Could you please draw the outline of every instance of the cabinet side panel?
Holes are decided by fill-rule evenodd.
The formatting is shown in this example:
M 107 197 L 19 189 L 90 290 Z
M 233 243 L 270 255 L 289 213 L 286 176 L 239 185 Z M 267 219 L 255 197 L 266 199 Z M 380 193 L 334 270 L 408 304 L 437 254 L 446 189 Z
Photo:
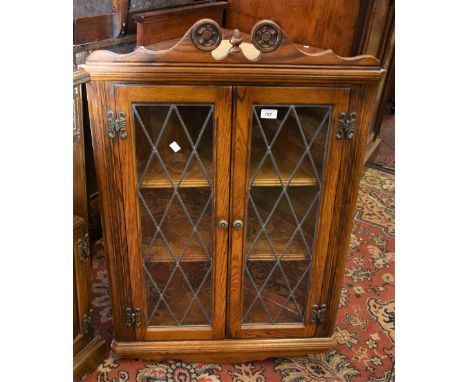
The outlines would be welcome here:
M 131 292 L 125 230 L 125 225 L 123 209 L 123 198 L 120 172 L 120 163 L 117 144 L 117 140 L 110 139 L 107 134 L 107 110 L 114 110 L 114 101 L 112 84 L 108 82 L 94 81 L 87 84 L 87 92 L 95 163 L 102 220 L 104 241 L 107 256 L 106 258 L 112 304 L 112 311 L 114 335 L 115 339 L 131 340 L 135 337 L 132 329 L 126 326 L 124 313 L 126 307 L 131 307 Z
M 375 99 L 376 90 L 375 86 L 362 86 L 352 88 L 349 112 L 356 111 L 358 116 L 354 137 L 343 148 L 340 166 L 340 173 L 334 205 L 333 220 L 337 223 L 331 227 L 330 237 L 337 239 L 329 242 L 328 255 L 322 285 L 322 301 L 327 301 L 329 319 L 321 325 L 316 336 L 333 335 L 343 280 L 345 267 L 353 221 L 360 179 L 362 175 L 366 141 Z
M 74 214 L 79 216 L 84 220 L 85 230 L 89 229 L 87 219 L 88 219 L 87 200 L 86 179 L 85 158 L 84 139 L 83 122 L 82 91 L 81 84 L 79 84 L 74 86 L 73 90 L 74 106 L 74 121 L 73 162 L 73 210 Z
M 81 223 L 78 226 L 74 228 L 73 237 L 73 260 L 74 280 L 73 284 L 76 300 L 74 303 L 74 308 L 76 308 L 76 314 L 78 334 L 74 336 L 73 353 L 76 354 L 85 346 L 90 339 L 90 336 L 85 333 L 85 328 L 84 315 L 89 314 L 89 310 L 91 305 L 89 277 L 89 270 L 90 262 L 89 258 L 84 261 L 80 260 L 79 256 L 80 252 L 79 247 L 79 240 L 84 240 L 84 221 L 80 219 Z
M 315 245 L 310 284 L 310 291 L 306 309 L 305 322 L 308 324 L 306 332 L 306 336 L 313 336 L 322 324 L 312 324 L 311 316 L 312 314 L 312 307 L 316 304 L 320 305 L 323 301 L 321 297 L 321 287 L 322 281 L 326 276 L 325 264 L 329 255 L 327 248 L 334 237 L 331 233 L 335 222 L 333 217 L 334 201 L 337 191 L 337 185 L 340 177 L 339 168 L 343 153 L 343 145 L 341 141 L 336 140 L 336 131 L 338 123 L 338 116 L 340 112 L 346 110 L 349 104 L 350 88 L 336 90 L 336 99 L 334 103 L 330 129 L 328 137 L 325 167 L 325 172 L 323 176 L 323 189 L 320 204 Z
M 134 132 L 130 125 L 131 111 L 128 107 L 127 91 L 125 87 L 113 87 L 116 103 L 116 113 L 125 112 L 128 136 L 125 140 L 119 141 L 119 154 L 123 165 L 120 174 L 122 181 L 122 192 L 125 197 L 124 205 L 125 223 L 125 235 L 128 254 L 129 278 L 129 283 L 133 286 L 132 291 L 132 307 L 140 309 L 144 306 L 144 288 L 139 287 L 144 284 L 142 272 L 143 267 L 140 255 L 140 220 L 139 222 L 137 207 L 134 201 L 138 200 L 136 193 L 136 177 L 133 138 Z M 143 314 L 142 321 L 142 325 L 135 329 L 135 339 L 143 339 L 146 323 L 146 318 Z

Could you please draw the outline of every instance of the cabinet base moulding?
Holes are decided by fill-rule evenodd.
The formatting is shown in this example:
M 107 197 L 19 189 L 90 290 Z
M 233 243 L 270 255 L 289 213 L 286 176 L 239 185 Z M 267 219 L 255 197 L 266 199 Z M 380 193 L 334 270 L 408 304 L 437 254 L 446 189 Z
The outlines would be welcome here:
M 302 356 L 312 353 L 326 352 L 336 345 L 335 337 L 325 338 L 302 338 L 282 339 L 210 340 L 188 341 L 134 342 L 127 342 L 113 341 L 112 348 L 120 358 L 137 358 L 161 361 L 161 360 L 178 359 L 185 361 L 196 362 L 235 363 L 262 360 L 273 357 L 289 357 Z

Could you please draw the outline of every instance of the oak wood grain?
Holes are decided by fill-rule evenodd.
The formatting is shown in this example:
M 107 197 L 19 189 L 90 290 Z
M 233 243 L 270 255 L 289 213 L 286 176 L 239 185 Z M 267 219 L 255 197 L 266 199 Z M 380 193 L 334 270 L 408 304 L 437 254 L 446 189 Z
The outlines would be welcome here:
M 343 274 L 365 145 L 378 83 L 385 73 L 377 59 L 369 56 L 342 58 L 329 51 L 317 49 L 300 49 L 286 38 L 276 51 L 263 54 L 258 61 L 250 61 L 239 52 L 231 54 L 221 61 L 214 60 L 209 52 L 203 52 L 194 47 L 188 33 L 173 47 L 164 43 L 164 49 L 154 51 L 142 48 L 128 55 L 118 55 L 107 52 L 95 52 L 84 65 L 92 80 L 88 88 L 95 155 L 102 206 L 105 242 L 107 252 L 115 336 L 114 348 L 121 356 L 160 359 L 175 358 L 198 361 L 243 361 L 276 356 L 300 355 L 329 349 L 333 344 L 332 335 L 337 312 Z M 131 102 L 148 103 L 163 101 L 173 103 L 214 103 L 216 107 L 214 178 L 215 182 L 215 205 L 214 222 L 224 218 L 231 226 L 226 230 L 215 229 L 213 301 L 213 326 L 191 326 L 175 328 L 147 326 L 140 246 L 133 130 L 130 106 Z M 333 105 L 325 165 L 325 174 L 309 289 L 304 323 L 274 325 L 241 323 L 242 297 L 242 272 L 246 230 L 231 228 L 235 219 L 245 220 L 251 110 L 254 103 L 287 104 L 324 104 Z M 106 122 L 107 110 L 126 111 L 128 139 L 108 139 Z M 354 112 L 358 115 L 354 139 L 336 140 L 338 112 Z M 136 329 L 125 326 L 124 308 L 129 306 L 142 309 L 142 326 Z M 327 304 L 326 320 L 318 325 L 310 322 L 311 307 L 316 304 Z M 268 252 L 262 249 L 257 260 L 266 265 Z M 294 251 L 291 263 L 301 262 Z M 277 303 L 272 293 L 268 298 Z M 263 179 L 270 183 L 267 173 Z M 223 31 L 225 38 L 229 38 L 228 32 Z
M 329 318 L 314 335 L 319 336 L 331 335 L 334 330 L 334 324 L 338 308 L 342 281 L 344 276 L 346 255 L 348 251 L 358 190 L 363 168 L 366 141 L 376 94 L 376 87 L 368 86 L 353 87 L 350 99 L 350 110 L 355 110 L 359 117 L 353 140 L 343 146 L 343 153 L 340 163 L 340 175 L 337 186 L 332 219 L 334 223 L 330 232 L 330 237 L 336 238 L 329 242 L 328 251 L 329 255 L 326 260 L 321 289 L 321 300 L 327 303 Z
M 166 36 L 174 33 L 173 37 L 181 37 L 193 21 L 192 12 L 198 13 L 196 20 L 205 17 L 209 17 L 222 22 L 223 10 L 227 4 L 223 4 L 222 8 L 216 3 L 189 5 L 156 10 L 140 10 L 128 11 L 128 0 L 113 0 L 113 13 L 82 17 L 75 20 L 74 25 L 74 45 L 79 45 L 110 40 L 114 40 L 115 44 L 122 42 L 130 35 L 133 35 L 133 40 L 136 41 L 137 25 L 137 20 L 148 21 L 149 31 L 144 30 L 145 35 L 144 38 L 153 41 L 153 39 L 159 40 L 161 34 Z M 169 34 L 163 30 L 169 26 L 170 32 Z M 196 10 L 203 5 L 203 11 Z M 141 29 L 137 34 L 142 34 Z M 227 2 L 218 2 L 221 4 Z M 179 27 L 174 24 L 178 23 Z M 143 28 L 147 28 L 146 24 Z M 168 25 L 165 24 L 169 21 Z
M 83 113 L 83 101 L 82 84 L 90 80 L 88 73 L 81 69 L 79 70 L 74 70 L 73 77 L 74 77 L 73 96 L 73 183 L 73 213 L 83 219 L 84 229 L 86 232 L 88 228 L 88 210 L 87 199 L 86 178 L 84 136 Z
M 83 241 L 85 238 L 85 220 L 75 215 L 74 217 L 73 238 L 73 255 L 74 285 L 76 289 L 76 303 L 79 331 L 79 335 L 74 338 L 73 345 L 73 352 L 75 356 L 92 338 L 91 333 L 86 333 L 85 328 L 84 315 L 89 313 L 91 307 L 90 280 L 90 260 L 89 258 L 83 261 L 79 257 L 80 252 L 79 247 L 79 240 Z
M 146 46 L 158 42 L 182 37 L 190 26 L 201 18 L 210 18 L 221 24 L 223 20 L 223 12 L 227 7 L 228 1 L 220 1 L 218 2 L 192 5 L 174 8 L 136 14 L 133 18 L 137 25 L 137 46 Z
M 91 16 L 79 18 L 74 22 L 74 35 L 73 40 L 74 44 L 81 44 L 95 41 L 104 40 L 108 39 L 113 37 L 113 20 L 112 15 L 108 14 L 103 15 Z
M 328 133 L 329 137 L 326 160 L 327 166 L 324 172 L 323 189 L 320 204 L 319 220 L 317 224 L 313 263 L 311 274 L 308 284 L 309 296 L 305 310 L 305 319 L 300 327 L 287 325 L 242 325 L 241 319 L 244 315 L 242 306 L 243 296 L 244 253 L 245 253 L 246 230 L 232 230 L 231 235 L 230 285 L 229 304 L 229 332 L 231 338 L 300 337 L 313 335 L 316 326 L 310 322 L 310 313 L 312 305 L 320 303 L 321 281 L 327 255 L 328 233 L 332 223 L 331 214 L 339 169 L 336 165 L 340 159 L 342 145 L 334 139 L 335 132 L 333 127 Z M 233 180 L 231 185 L 232 203 L 231 212 L 232 220 L 239 219 L 246 222 L 247 212 L 247 183 L 249 178 L 250 156 L 250 131 L 253 105 L 263 104 L 288 105 L 305 105 L 316 104 L 333 106 L 333 112 L 330 126 L 336 127 L 339 112 L 348 109 L 349 95 L 349 89 L 343 88 L 322 88 L 254 87 L 237 87 L 237 100 L 235 110 L 235 127 L 233 139 L 233 162 L 232 166 Z
M 394 65 L 395 57 L 395 4 L 394 0 L 366 0 L 366 7 L 363 7 L 364 12 L 362 24 L 362 31 L 357 42 L 357 52 L 373 55 L 378 58 L 386 72 L 384 79 L 380 82 L 377 93 L 376 102 L 376 106 L 373 112 L 373 117 L 372 128 L 369 130 L 366 151 L 365 163 L 378 148 L 380 141 L 379 134 L 385 112 L 386 111 L 391 89 L 394 87 L 394 75 L 395 69 Z
M 96 368 L 105 358 L 106 352 L 106 347 L 105 342 L 100 336 L 96 336 L 88 343 L 86 347 L 79 352 L 74 358 L 73 369 L 73 380 L 77 382 L 82 378 L 84 374 L 90 372 Z
M 129 0 L 112 0 L 113 22 L 113 27 L 112 29 L 113 37 L 117 38 L 125 35 L 128 29 L 128 16 Z
M 317 352 L 325 352 L 335 345 L 336 341 L 332 336 L 328 338 L 270 339 L 226 340 L 192 341 L 132 342 L 125 342 L 113 341 L 112 348 L 118 355 L 124 358 L 136 358 L 162 360 L 178 358 L 194 362 L 236 363 L 257 360 L 261 360 L 275 356 L 299 356 Z
M 223 85 L 268 84 L 294 85 L 305 86 L 311 84 L 338 84 L 345 79 L 349 83 L 378 82 L 385 72 L 380 68 L 379 61 L 371 56 L 358 56 L 350 58 L 339 57 L 331 51 L 311 48 L 300 49 L 294 44 L 290 42 L 285 33 L 282 45 L 273 52 L 265 53 L 256 61 L 251 61 L 239 52 L 229 55 L 221 61 L 214 59 L 211 53 L 198 50 L 192 43 L 189 30 L 182 39 L 172 47 L 154 51 L 141 47 L 129 54 L 118 54 L 107 51 L 95 51 L 88 58 L 85 65 L 80 65 L 87 70 L 93 80 L 136 81 L 147 81 L 176 84 L 204 84 L 209 77 L 210 83 Z M 225 37 L 229 38 L 232 32 L 224 31 Z M 250 38 L 244 34 L 245 42 Z
M 339 56 L 331 50 L 315 50 L 310 54 L 306 48 L 300 48 L 289 40 L 287 35 L 283 33 L 282 41 L 279 48 L 271 52 L 261 54 L 257 60 L 252 61 L 240 52 L 228 55 L 222 59 L 222 63 L 231 64 L 267 64 L 275 66 L 287 63 L 287 65 L 330 65 L 379 66 L 379 61 L 371 55 L 363 55 L 349 58 Z M 130 53 L 121 55 L 108 51 L 95 51 L 87 58 L 86 67 L 88 71 L 92 70 L 90 65 L 100 63 L 120 63 L 124 64 L 137 63 L 156 63 L 160 62 L 181 64 L 186 63 L 208 63 L 213 64 L 221 60 L 216 60 L 210 52 L 204 52 L 197 49 L 191 39 L 191 29 L 202 23 L 218 24 L 213 20 L 203 18 L 193 25 L 185 34 L 175 46 L 169 49 L 160 51 L 151 51 L 144 47 L 140 47 Z M 224 30 L 224 38 L 230 38 L 234 32 Z M 247 44 L 251 38 L 245 33 L 240 35 Z
M 118 149 L 118 141 L 110 140 L 107 134 L 107 112 L 115 109 L 115 97 L 112 83 L 106 82 L 93 82 L 87 83 L 87 91 L 89 106 L 90 121 L 92 132 L 93 148 L 100 199 L 100 208 L 105 247 L 107 255 L 106 264 L 108 269 L 113 321 L 114 339 L 134 339 L 134 330 L 125 324 L 125 309 L 132 306 L 131 292 L 132 290 L 128 276 L 130 272 L 124 214 L 124 208 L 122 204 L 123 197 L 120 156 Z
M 351 55 L 351 43 L 356 30 L 356 26 L 361 0 L 290 0 L 286 1 L 250 0 L 232 0 L 226 16 L 226 28 L 237 28 L 243 31 L 250 30 L 257 21 L 263 19 L 270 19 L 276 22 L 286 31 L 293 41 L 306 45 L 332 49 L 341 55 L 346 56 Z
M 224 338 L 225 328 L 225 319 L 228 240 L 228 231 L 219 230 L 215 223 L 221 219 L 228 219 L 229 205 L 230 158 L 229 151 L 231 120 L 231 89 L 226 87 L 164 86 L 142 86 L 116 86 L 117 109 L 126 113 L 127 119 L 128 139 L 119 141 L 121 161 L 126 164 L 122 168 L 123 191 L 126 197 L 124 202 L 126 226 L 126 239 L 128 246 L 133 305 L 142 311 L 142 326 L 136 329 L 137 338 L 148 340 L 183 339 L 188 337 L 193 338 Z M 213 270 L 212 325 L 211 329 L 196 327 L 173 330 L 173 328 L 159 328 L 150 330 L 146 315 L 147 307 L 144 284 L 143 264 L 140 234 L 140 215 L 138 202 L 135 155 L 135 128 L 133 124 L 131 103 L 188 103 L 215 104 L 214 116 L 215 126 L 214 134 L 215 150 L 214 183 L 214 211 L 212 231 L 214 235 Z

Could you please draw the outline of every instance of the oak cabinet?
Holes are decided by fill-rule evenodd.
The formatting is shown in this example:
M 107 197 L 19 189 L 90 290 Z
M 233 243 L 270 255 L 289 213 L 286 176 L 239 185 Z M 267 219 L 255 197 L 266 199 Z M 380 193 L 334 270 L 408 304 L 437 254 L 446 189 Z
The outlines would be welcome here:
M 73 324 L 73 354 L 75 355 L 85 347 L 92 338 L 91 309 L 91 299 L 89 283 L 89 248 L 86 234 L 84 229 L 85 227 L 84 220 L 74 214 L 73 225 L 73 258 L 74 279 L 73 286 L 73 313 L 74 317 Z
M 99 365 L 105 357 L 105 342 L 100 336 L 94 333 L 92 321 L 90 274 L 90 251 L 88 237 L 85 227 L 85 221 L 74 214 L 73 221 L 73 329 L 73 380 L 78 381 L 86 373 L 92 370 Z
M 92 79 L 87 88 L 97 174 L 102 204 L 104 237 L 108 256 L 115 340 L 112 347 L 119 355 L 158 359 L 179 358 L 190 360 L 237 361 L 324 351 L 335 344 L 332 337 L 363 154 L 377 84 L 383 73 L 377 60 L 369 55 L 343 59 L 332 52 L 313 48 L 300 48 L 289 42 L 284 32 L 274 22 L 266 21 L 255 26 L 251 37 L 236 31 L 222 30 L 213 20 L 198 21 L 172 49 L 158 50 L 158 45 L 142 47 L 125 56 L 97 50 L 90 56 L 85 67 Z
M 105 342 L 100 336 L 94 333 L 92 322 L 91 295 L 91 256 L 87 226 L 87 204 L 84 149 L 83 128 L 82 93 L 82 84 L 89 80 L 88 74 L 83 70 L 74 70 L 73 105 L 74 118 L 73 123 L 73 219 L 73 380 L 77 381 L 86 373 L 96 367 L 105 357 Z

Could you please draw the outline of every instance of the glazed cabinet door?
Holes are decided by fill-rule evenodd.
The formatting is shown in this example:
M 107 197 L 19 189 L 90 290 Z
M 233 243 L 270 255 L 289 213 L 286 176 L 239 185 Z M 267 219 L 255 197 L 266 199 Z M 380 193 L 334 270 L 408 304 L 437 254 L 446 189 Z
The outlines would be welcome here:
M 115 85 L 116 116 L 125 120 L 118 132 L 126 229 L 126 233 L 133 305 L 125 312 L 127 324 L 135 328 L 135 339 L 140 340 L 218 339 L 225 337 L 228 241 L 231 119 L 231 87 L 135 85 Z
M 326 319 L 326 307 L 322 313 L 321 286 L 327 253 L 332 214 L 340 164 L 342 145 L 335 137 L 339 113 L 348 110 L 349 88 L 237 87 L 233 141 L 233 159 L 232 186 L 230 283 L 228 307 L 229 311 L 229 334 L 230 338 L 297 337 L 315 336 L 317 327 Z

